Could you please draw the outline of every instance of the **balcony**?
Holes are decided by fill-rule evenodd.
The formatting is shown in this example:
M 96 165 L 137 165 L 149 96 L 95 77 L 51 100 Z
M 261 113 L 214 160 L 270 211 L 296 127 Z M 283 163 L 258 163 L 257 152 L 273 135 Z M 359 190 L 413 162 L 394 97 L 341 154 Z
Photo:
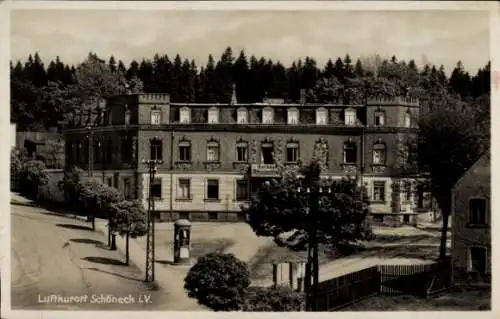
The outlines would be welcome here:
M 357 172 L 357 168 L 356 164 L 347 163 L 343 163 L 345 164 L 342 164 L 342 169 L 344 173 L 349 174 L 356 174 Z
M 276 164 L 252 164 L 251 167 L 251 176 L 254 177 L 275 177 L 279 176 L 278 170 Z
M 237 161 L 238 162 L 233 162 L 233 168 L 240 171 L 240 172 L 245 173 L 248 171 L 249 164 L 247 162 L 243 162 Z

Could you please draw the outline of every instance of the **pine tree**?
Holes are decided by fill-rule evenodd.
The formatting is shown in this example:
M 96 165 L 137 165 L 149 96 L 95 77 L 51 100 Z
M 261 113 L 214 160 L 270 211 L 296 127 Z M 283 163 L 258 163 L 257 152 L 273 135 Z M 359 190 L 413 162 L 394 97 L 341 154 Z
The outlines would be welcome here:
M 249 80 L 250 78 L 248 61 L 246 56 L 244 50 L 241 50 L 239 56 L 235 61 L 233 67 L 233 77 L 236 87 L 237 98 L 238 102 L 250 102 L 249 89 Z
M 354 73 L 355 77 L 359 77 L 360 78 L 365 76 L 365 73 L 360 59 L 357 59 L 354 69 Z

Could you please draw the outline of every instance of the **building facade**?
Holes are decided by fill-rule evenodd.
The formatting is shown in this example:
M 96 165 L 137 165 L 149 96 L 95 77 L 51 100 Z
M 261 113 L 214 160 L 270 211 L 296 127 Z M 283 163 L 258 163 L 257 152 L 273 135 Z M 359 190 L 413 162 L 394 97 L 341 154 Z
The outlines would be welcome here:
M 452 236 L 451 240 L 452 246 L 452 262 L 453 268 L 452 273 L 454 282 L 459 285 L 491 285 L 491 279 L 491 196 L 490 153 L 482 156 L 464 175 L 456 184 L 452 193 Z
M 158 166 L 152 191 L 157 200 L 155 206 L 161 220 L 184 218 L 195 220 L 221 220 L 234 221 L 242 219 L 240 206 L 248 202 L 251 193 L 264 179 L 277 175 L 276 162 L 289 166 L 307 163 L 317 154 L 322 154 L 323 177 L 339 178 L 356 175 L 367 188 L 372 200 L 373 217 L 378 221 L 398 223 L 416 223 L 416 212 L 422 204 L 422 199 L 402 166 L 410 141 L 417 136 L 416 118 L 419 110 L 418 101 L 404 98 L 382 99 L 369 99 L 364 105 L 319 104 L 307 103 L 301 98 L 301 103 L 287 104 L 280 100 L 268 99 L 261 103 L 243 104 L 237 103 L 234 92 L 230 103 L 211 104 L 171 103 L 168 94 L 138 94 L 118 96 L 107 100 L 105 109 L 99 109 L 93 114 L 75 114 L 71 125 L 66 132 L 66 164 L 88 169 L 89 157 L 92 157 L 91 169 L 93 176 L 99 176 L 106 183 L 119 189 L 129 198 L 138 198 L 146 204 L 149 190 L 149 179 L 146 166 L 141 163 L 146 159 L 160 159 L 164 162 Z M 89 139 L 93 145 L 89 150 Z

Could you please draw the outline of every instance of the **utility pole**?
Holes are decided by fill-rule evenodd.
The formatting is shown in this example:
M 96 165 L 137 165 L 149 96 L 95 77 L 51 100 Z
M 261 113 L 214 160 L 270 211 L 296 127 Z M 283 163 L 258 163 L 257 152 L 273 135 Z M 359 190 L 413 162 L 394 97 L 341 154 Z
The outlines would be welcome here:
M 145 282 L 154 282 L 155 278 L 154 264 L 155 262 L 155 226 L 154 213 L 155 209 L 154 204 L 154 200 L 152 187 L 154 183 L 154 181 L 156 170 L 156 164 L 162 164 L 162 160 L 153 160 L 143 160 L 143 164 L 147 165 L 149 174 L 149 194 L 148 199 L 147 222 L 147 227 L 146 260 L 146 273 Z
M 90 124 L 87 126 L 88 132 L 89 130 L 88 137 L 88 175 L 89 179 L 92 178 L 93 174 L 93 156 L 94 158 L 93 149 L 94 144 L 93 141 L 93 134 L 92 127 Z M 91 215 L 92 231 L 95 231 L 95 212 L 92 212 Z

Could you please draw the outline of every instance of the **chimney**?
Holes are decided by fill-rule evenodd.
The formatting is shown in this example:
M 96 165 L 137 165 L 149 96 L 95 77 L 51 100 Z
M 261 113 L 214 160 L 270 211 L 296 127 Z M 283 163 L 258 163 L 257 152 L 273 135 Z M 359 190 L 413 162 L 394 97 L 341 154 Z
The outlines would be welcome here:
M 301 89 L 300 92 L 300 104 L 303 105 L 306 103 L 306 91 L 305 89 Z
M 236 84 L 233 83 L 232 86 L 232 95 L 230 104 L 233 105 L 237 104 L 236 88 Z

